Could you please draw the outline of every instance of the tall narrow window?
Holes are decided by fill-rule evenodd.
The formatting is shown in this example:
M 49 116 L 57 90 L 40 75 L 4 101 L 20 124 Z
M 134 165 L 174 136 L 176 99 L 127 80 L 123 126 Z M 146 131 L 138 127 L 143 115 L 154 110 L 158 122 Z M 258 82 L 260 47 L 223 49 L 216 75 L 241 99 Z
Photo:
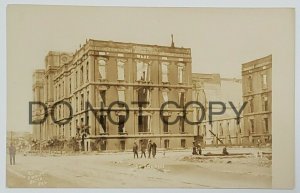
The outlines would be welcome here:
M 83 71 L 83 66 L 81 66 L 80 71 L 80 84 L 83 84 L 83 80 L 84 74 L 83 76 L 84 69 Z
M 168 63 L 164 62 L 163 64 L 162 62 L 162 82 L 164 83 L 168 82 Z
M 252 76 L 248 76 L 248 91 L 251 92 L 252 90 Z
M 221 122 L 219 126 L 220 132 L 220 136 L 223 136 L 223 127 Z
M 184 93 L 183 92 L 179 92 L 179 107 L 182 108 L 184 107 Z
M 76 70 L 75 77 L 75 86 L 77 89 L 78 85 L 78 72 Z
M 76 106 L 75 104 L 76 108 L 76 112 L 78 112 L 78 97 L 76 95 Z
M 72 91 L 70 90 L 72 89 L 71 84 L 72 86 L 71 77 L 69 80 L 69 93 L 70 95 Z
M 269 132 L 268 122 L 268 118 L 264 118 L 264 119 L 265 132 L 269 133 L 267 132 Z
M 164 148 L 167 149 L 169 148 L 169 140 L 167 139 L 165 140 L 164 141 Z
M 69 135 L 71 138 L 72 134 L 72 125 L 70 121 L 69 128 Z
M 169 101 L 168 96 L 168 92 L 166 91 L 162 91 L 163 100 L 165 100 L 163 102 L 165 103 Z M 164 106 L 166 107 L 164 108 L 168 108 L 168 104 Z
M 99 93 L 99 98 L 100 106 L 101 108 L 101 104 L 102 102 L 103 106 L 106 106 L 106 91 L 105 90 L 101 90 Z
M 125 76 L 124 78 L 124 75 L 125 71 L 124 73 L 125 67 L 124 69 L 125 62 L 121 60 L 118 60 L 117 63 L 118 76 L 118 80 L 124 80 Z
M 86 80 L 88 83 L 89 79 L 89 62 L 87 62 L 86 67 Z
M 138 132 L 150 132 L 150 126 L 149 128 L 150 124 L 149 124 L 150 122 L 150 116 L 144 115 L 146 116 L 142 115 L 139 115 L 138 118 Z
M 124 133 L 125 131 L 125 120 L 126 116 L 124 115 L 119 115 L 118 118 L 118 132 L 120 133 Z
M 84 94 L 81 94 L 81 110 L 85 109 L 84 108 Z
M 206 125 L 203 125 L 203 133 L 202 131 L 204 137 L 205 135 L 206 137 Z
M 181 133 L 184 133 L 185 131 L 185 124 L 184 126 L 185 119 L 182 115 L 179 120 L 179 129 Z
M 122 102 L 125 102 L 125 91 L 123 90 L 119 90 L 118 93 L 118 100 Z
M 87 96 L 86 101 L 89 102 L 89 91 L 87 91 Z
M 252 133 L 254 133 L 255 132 L 254 119 L 250 119 L 250 128 Z
M 138 61 L 137 64 L 137 80 L 140 81 L 148 81 L 150 80 L 149 73 L 149 64 L 141 61 Z
M 264 96 L 262 98 L 262 107 L 263 111 L 268 111 L 268 97 Z
M 168 127 L 168 123 L 169 117 L 167 116 L 163 116 L 163 129 L 164 133 L 168 133 L 169 131 Z
M 106 133 L 107 132 L 106 125 L 106 116 L 104 115 L 100 115 L 100 122 L 99 120 L 100 124 L 100 133 Z
M 254 98 L 249 98 L 248 102 L 249 104 L 249 113 L 253 113 L 254 112 L 253 99 Z
M 61 105 L 59 105 L 59 114 L 58 118 L 61 119 Z
M 183 83 L 183 79 L 184 69 L 184 65 L 185 64 L 182 63 L 178 64 L 178 83 Z
M 59 84 L 58 97 L 60 100 L 61 96 L 61 85 Z
M 265 89 L 267 88 L 267 76 L 268 75 L 264 74 L 262 76 L 262 88 Z
M 99 73 L 99 77 L 101 80 L 106 79 L 106 61 L 104 59 L 100 59 L 98 62 Z
M 140 107 L 144 107 L 144 108 L 150 105 L 150 92 L 149 88 L 144 87 L 139 89 L 138 90 L 138 106 Z

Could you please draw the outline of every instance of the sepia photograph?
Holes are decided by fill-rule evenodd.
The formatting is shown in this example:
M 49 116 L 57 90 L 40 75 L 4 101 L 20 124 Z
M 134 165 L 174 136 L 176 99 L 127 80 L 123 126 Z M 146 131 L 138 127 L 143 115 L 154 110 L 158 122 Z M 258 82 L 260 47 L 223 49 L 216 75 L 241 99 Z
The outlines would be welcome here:
M 294 144 L 293 108 L 285 111 L 283 97 L 293 105 L 294 96 L 295 10 L 291 8 L 212 8 L 190 7 L 128 7 L 49 5 L 18 5 L 6 6 L 7 64 L 6 68 L 7 78 L 6 173 L 6 188 L 194 188 L 200 189 L 239 188 L 254 188 L 265 189 L 293 187 L 293 165 L 288 165 L 291 169 L 283 167 L 278 159 L 284 157 L 293 163 L 294 156 L 286 157 L 286 151 L 275 155 L 278 146 Z M 292 172 L 281 185 L 274 179 L 280 170 Z M 287 135 L 277 134 L 284 128 Z M 283 81 L 285 90 L 281 90 Z

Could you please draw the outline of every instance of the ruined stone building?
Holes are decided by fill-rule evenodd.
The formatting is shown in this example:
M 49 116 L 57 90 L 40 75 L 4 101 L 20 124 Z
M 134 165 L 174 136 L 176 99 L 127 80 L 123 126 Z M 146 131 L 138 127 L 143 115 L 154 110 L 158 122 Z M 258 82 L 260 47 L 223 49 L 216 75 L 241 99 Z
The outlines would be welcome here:
M 229 103 L 230 100 L 233 103 L 237 109 L 240 109 L 242 102 L 242 84 L 241 79 L 231 78 L 221 78 L 219 74 L 212 74 L 192 73 L 193 87 L 193 97 L 195 101 L 199 101 L 205 108 L 205 117 L 201 124 L 195 125 L 195 135 L 197 135 L 199 139 L 198 140 L 204 145 L 242 145 L 242 137 L 243 121 L 242 117 L 237 123 L 236 115 L 233 110 Z M 209 122 L 209 102 L 213 101 L 219 101 L 225 103 L 226 107 L 225 113 L 221 115 L 216 115 L 212 116 L 212 120 L 213 121 Z M 194 119 L 199 121 L 199 118 L 203 112 L 199 107 L 195 107 L 194 112 L 195 110 Z M 215 112 L 219 112 L 222 111 L 221 106 L 215 105 L 212 110 Z M 218 137 L 222 142 L 217 139 Z
M 271 55 L 252 61 L 242 64 L 242 74 L 243 96 L 243 101 L 248 102 L 243 114 L 244 118 L 244 140 L 250 142 L 248 143 L 256 144 L 259 140 L 263 143 L 271 143 L 272 135 L 272 55 Z
M 128 150 L 132 148 L 132 144 L 136 141 L 140 144 L 144 141 L 153 140 L 159 148 L 180 148 L 191 147 L 194 139 L 194 126 L 186 123 L 183 108 L 185 103 L 192 100 L 192 82 L 191 49 L 175 47 L 173 43 L 171 47 L 163 46 L 93 40 L 87 40 L 85 44 L 73 53 L 50 51 L 45 58 L 45 69 L 35 71 L 33 75 L 33 89 L 34 101 L 40 101 L 46 104 L 48 116 L 44 123 L 33 125 L 33 137 L 44 142 L 52 138 L 56 138 L 69 140 L 74 137 L 83 141 L 85 151 L 96 150 Z M 46 112 L 39 106 L 34 104 L 33 113 L 34 119 L 41 119 Z M 193 110 L 190 106 L 186 111 L 186 118 L 193 121 Z M 161 111 L 162 103 L 173 100 L 176 104 L 169 104 L 165 106 L 166 111 Z M 55 119 L 64 124 L 59 125 L 52 120 L 50 114 L 53 110 Z M 60 101 L 65 101 L 71 105 L 73 111 L 71 118 L 69 107 Z M 177 117 L 177 122 L 173 124 L 166 124 L 165 121 L 174 121 Z M 86 106 L 87 100 L 90 105 Z

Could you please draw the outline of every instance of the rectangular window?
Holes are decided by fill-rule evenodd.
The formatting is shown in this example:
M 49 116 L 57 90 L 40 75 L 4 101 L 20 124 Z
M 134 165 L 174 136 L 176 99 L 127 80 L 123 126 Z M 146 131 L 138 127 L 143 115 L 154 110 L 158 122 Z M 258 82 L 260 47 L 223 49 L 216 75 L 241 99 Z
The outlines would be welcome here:
M 186 140 L 185 139 L 181 139 L 181 146 L 182 148 L 186 148 Z
M 268 75 L 264 74 L 262 76 L 262 88 L 265 89 L 267 88 L 267 76 Z
M 145 88 L 141 88 L 137 91 L 138 93 L 137 92 L 138 96 L 138 106 L 141 107 L 146 107 L 150 105 L 150 92 L 149 88 L 147 88 L 143 87 Z
M 149 67 L 148 63 L 145 63 L 141 61 L 137 62 L 137 81 L 148 81 L 150 80 L 149 73 L 150 75 L 149 71 Z
M 167 149 L 169 148 L 169 140 L 167 139 L 165 140 L 164 141 L 164 148 Z
M 77 89 L 78 85 L 78 72 L 76 70 L 75 77 L 75 86 Z
M 180 92 L 179 95 L 179 107 L 182 108 L 184 107 L 184 99 L 185 97 L 183 92 Z
M 80 84 L 83 84 L 83 80 L 84 74 L 83 76 L 84 69 L 83 71 L 83 66 L 81 66 L 80 71 Z
M 202 131 L 204 137 L 205 135 L 206 137 L 206 125 L 203 125 L 203 133 Z
M 248 79 L 248 91 L 251 92 L 252 90 L 252 76 L 249 76 Z
M 254 112 L 253 99 L 252 98 L 248 100 L 249 104 L 249 113 L 253 113 Z
M 262 99 L 263 99 L 262 104 L 263 102 L 263 111 L 268 111 L 268 98 L 265 96 L 263 96 Z
M 87 62 L 86 67 L 86 80 L 88 83 L 89 79 L 89 62 Z
M 64 96 L 64 88 L 65 90 L 64 80 L 62 83 L 62 91 L 61 91 L 63 98 Z
M 150 132 L 149 125 L 150 120 L 149 116 L 139 115 L 138 118 L 138 132 Z
M 86 125 L 89 126 L 89 116 L 87 116 L 86 119 Z
M 164 133 L 168 133 L 169 132 L 168 127 L 168 123 L 169 117 L 167 116 L 163 116 L 163 129 Z
M 102 102 L 103 106 L 106 106 L 106 91 L 100 91 L 99 94 L 99 100 L 100 104 L 99 102 L 100 106 L 101 108 L 101 104 Z
M 118 93 L 118 101 L 125 102 L 125 91 L 123 90 L 119 90 Z
M 70 121 L 69 128 L 69 135 L 71 138 L 72 134 L 72 125 Z
M 87 91 L 87 96 L 86 101 L 89 102 L 89 91 Z
M 254 123 L 254 119 L 250 119 L 250 128 L 252 133 L 256 132 L 255 131 Z
M 122 61 L 118 61 L 117 64 L 118 76 L 118 80 L 123 80 L 126 78 L 124 76 L 125 72 L 125 68 L 124 67 L 125 63 Z
M 71 92 L 72 86 L 71 88 L 72 83 L 71 85 L 72 81 L 71 83 L 71 77 L 69 80 L 69 94 L 71 94 L 72 90 Z
M 162 63 L 162 82 L 164 83 L 168 82 L 168 63 Z
M 267 132 L 269 132 L 268 122 L 268 118 L 264 118 L 264 119 L 265 132 L 269 133 Z
M 58 97 L 60 100 L 61 96 L 61 85 L 59 84 Z
M 78 97 L 76 97 L 76 112 L 78 112 Z
M 98 62 L 99 74 L 99 78 L 102 80 L 106 79 L 106 61 L 104 59 L 100 59 Z
M 223 136 L 223 130 L 222 123 L 220 123 L 219 128 L 220 131 L 219 132 L 220 136 Z
M 81 94 L 81 110 L 85 109 L 84 108 L 84 94 Z
M 183 78 L 184 68 L 184 64 L 180 63 L 179 65 L 178 63 L 178 83 L 183 83 Z
M 168 92 L 164 91 L 162 91 L 163 101 L 165 103 L 169 101 L 168 98 Z M 164 106 L 166 107 L 164 108 L 168 108 L 168 104 Z
M 119 133 L 124 133 L 125 131 L 125 124 L 126 118 L 125 120 L 126 116 L 124 115 L 119 115 L 118 118 L 118 129 Z
M 183 116 L 181 116 L 179 120 L 179 129 L 181 133 L 184 133 L 185 131 L 185 123 L 184 125 L 185 120 Z
M 123 140 L 121 141 L 120 142 L 120 149 L 121 151 L 125 151 L 126 146 L 125 145 L 125 141 Z
M 99 119 L 100 125 L 100 133 L 107 133 L 106 124 L 106 116 L 104 115 L 100 115 Z

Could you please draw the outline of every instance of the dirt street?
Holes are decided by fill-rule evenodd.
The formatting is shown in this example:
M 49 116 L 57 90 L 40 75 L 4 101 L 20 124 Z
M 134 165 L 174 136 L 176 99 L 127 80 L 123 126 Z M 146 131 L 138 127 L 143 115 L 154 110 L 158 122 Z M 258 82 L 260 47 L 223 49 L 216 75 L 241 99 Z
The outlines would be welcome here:
M 69 155 L 29 155 L 25 156 L 21 154 L 16 155 L 16 165 L 11 166 L 7 161 L 7 187 L 87 187 L 110 188 L 120 188 L 124 187 L 135 188 L 270 188 L 272 185 L 272 169 L 271 160 L 255 156 L 257 151 L 256 149 L 251 149 L 231 148 L 228 152 L 253 152 L 253 155 L 242 157 L 228 157 L 224 158 L 216 157 L 196 156 L 191 156 L 191 151 L 167 151 L 164 156 L 162 151 L 158 152 L 157 157 L 153 159 L 144 158 L 134 159 L 132 152 L 112 153 L 96 153 Z M 220 152 L 221 150 L 217 148 L 208 148 L 202 152 Z M 268 149 L 264 151 L 272 151 Z

